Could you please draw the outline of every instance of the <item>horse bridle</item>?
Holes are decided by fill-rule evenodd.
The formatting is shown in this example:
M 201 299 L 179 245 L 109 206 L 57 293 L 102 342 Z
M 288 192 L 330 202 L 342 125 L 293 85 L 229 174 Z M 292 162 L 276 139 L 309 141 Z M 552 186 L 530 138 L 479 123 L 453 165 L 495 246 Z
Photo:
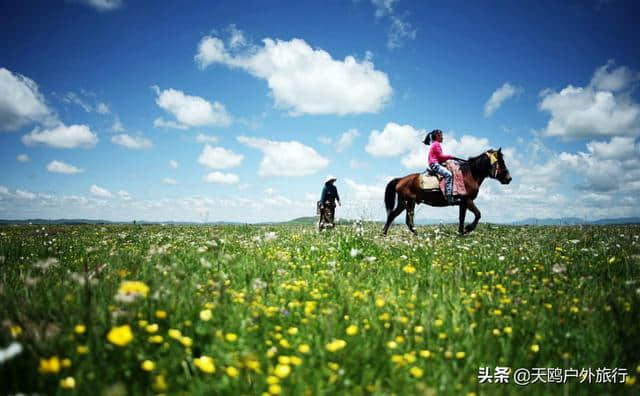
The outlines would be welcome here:
M 490 172 L 490 176 L 493 178 L 497 178 L 500 168 L 499 162 L 497 158 L 497 156 L 495 152 L 491 153 L 487 152 L 485 153 L 489 158 L 492 168 Z

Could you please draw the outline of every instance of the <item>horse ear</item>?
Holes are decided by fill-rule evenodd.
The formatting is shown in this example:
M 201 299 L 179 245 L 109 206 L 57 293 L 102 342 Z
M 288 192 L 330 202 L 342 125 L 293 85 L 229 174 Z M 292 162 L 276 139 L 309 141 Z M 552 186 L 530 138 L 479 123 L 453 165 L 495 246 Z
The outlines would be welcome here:
M 501 153 L 501 146 L 498 150 L 498 153 Z

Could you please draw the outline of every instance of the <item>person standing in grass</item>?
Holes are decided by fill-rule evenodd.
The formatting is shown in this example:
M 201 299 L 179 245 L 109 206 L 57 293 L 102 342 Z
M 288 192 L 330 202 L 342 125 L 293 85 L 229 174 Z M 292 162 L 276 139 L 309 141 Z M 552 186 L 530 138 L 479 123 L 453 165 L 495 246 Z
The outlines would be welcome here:
M 340 198 L 336 187 L 334 184 L 337 178 L 333 176 L 328 176 L 323 187 L 321 197 L 318 203 L 318 209 L 320 216 L 320 218 L 318 226 L 321 231 L 324 228 L 332 228 L 336 226 L 334 222 L 336 203 L 341 206 Z

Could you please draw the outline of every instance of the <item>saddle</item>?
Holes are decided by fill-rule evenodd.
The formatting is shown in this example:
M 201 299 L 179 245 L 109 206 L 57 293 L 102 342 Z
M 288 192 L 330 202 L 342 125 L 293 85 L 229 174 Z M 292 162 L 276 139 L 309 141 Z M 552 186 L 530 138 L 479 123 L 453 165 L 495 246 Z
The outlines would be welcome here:
M 440 181 L 443 177 L 430 170 L 427 171 L 427 172 L 420 174 L 419 178 L 420 188 L 423 190 L 440 190 Z

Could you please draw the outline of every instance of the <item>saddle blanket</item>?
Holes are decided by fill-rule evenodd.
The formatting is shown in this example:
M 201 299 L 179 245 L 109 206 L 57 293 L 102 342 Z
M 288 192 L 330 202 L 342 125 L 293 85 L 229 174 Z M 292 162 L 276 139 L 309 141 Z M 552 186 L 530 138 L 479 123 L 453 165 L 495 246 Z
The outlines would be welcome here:
M 445 163 L 445 166 L 453 173 L 453 195 L 466 195 L 466 189 L 464 185 L 464 179 L 458 163 L 455 161 L 450 160 Z M 442 177 L 431 176 L 426 172 L 419 175 L 420 189 L 433 190 L 440 189 L 445 194 L 445 179 Z

